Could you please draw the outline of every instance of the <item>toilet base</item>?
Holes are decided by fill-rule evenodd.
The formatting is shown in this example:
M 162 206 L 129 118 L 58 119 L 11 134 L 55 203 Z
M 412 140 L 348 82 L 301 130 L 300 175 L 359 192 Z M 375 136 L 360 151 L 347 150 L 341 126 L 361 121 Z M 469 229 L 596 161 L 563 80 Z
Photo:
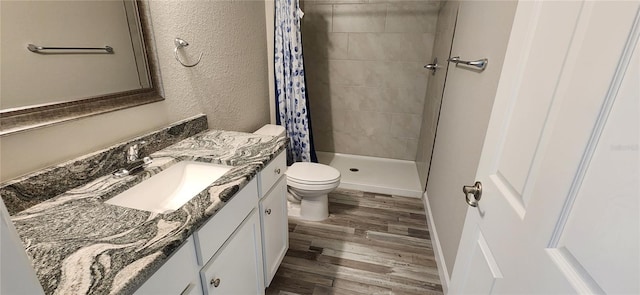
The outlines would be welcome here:
M 329 214 L 328 209 L 328 197 L 327 193 L 322 195 L 311 197 L 303 196 L 300 206 L 300 218 L 310 221 L 322 221 L 328 218 Z

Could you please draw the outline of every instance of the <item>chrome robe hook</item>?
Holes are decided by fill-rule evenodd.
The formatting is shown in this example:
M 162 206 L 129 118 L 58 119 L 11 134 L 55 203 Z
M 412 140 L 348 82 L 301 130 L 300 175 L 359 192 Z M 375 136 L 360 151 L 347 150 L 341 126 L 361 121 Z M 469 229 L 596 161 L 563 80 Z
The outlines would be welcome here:
M 188 64 L 183 63 L 180 59 L 178 55 L 178 49 L 180 49 L 189 45 L 189 43 L 184 40 L 180 38 L 176 38 L 174 41 L 175 46 L 174 53 L 176 59 L 179 63 L 185 67 L 193 67 L 197 65 L 198 65 L 202 58 L 203 54 L 204 53 L 200 53 L 200 55 L 198 59 L 195 63 L 190 65 Z

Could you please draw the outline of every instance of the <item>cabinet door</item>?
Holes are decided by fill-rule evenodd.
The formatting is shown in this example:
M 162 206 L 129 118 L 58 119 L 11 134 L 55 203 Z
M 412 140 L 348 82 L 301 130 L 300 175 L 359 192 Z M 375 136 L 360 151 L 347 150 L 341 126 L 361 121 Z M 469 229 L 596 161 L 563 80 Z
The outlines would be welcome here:
M 134 293 L 139 295 L 150 294 L 156 295 L 161 294 L 175 295 L 182 294 L 198 294 L 201 286 L 197 273 L 197 265 L 193 238 L 191 235 L 178 251 L 177 251 Z
M 268 287 L 288 249 L 288 227 L 286 189 L 286 178 L 282 177 L 267 196 L 260 201 L 260 213 L 262 228 L 262 238 L 264 249 L 263 253 L 264 257 L 265 286 Z
M 205 294 L 264 294 L 264 285 L 262 259 L 262 250 L 259 218 L 255 210 L 246 219 L 225 244 L 203 268 L 201 274 Z

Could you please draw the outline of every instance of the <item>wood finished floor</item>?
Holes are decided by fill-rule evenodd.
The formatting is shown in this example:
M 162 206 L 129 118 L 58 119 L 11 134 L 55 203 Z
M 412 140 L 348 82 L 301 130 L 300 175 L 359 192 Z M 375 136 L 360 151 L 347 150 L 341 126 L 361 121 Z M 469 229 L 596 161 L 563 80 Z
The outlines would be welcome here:
M 289 217 L 289 235 L 290 247 L 266 293 L 273 294 L 442 294 L 442 288 L 427 227 L 422 201 L 418 199 L 339 189 L 329 195 L 330 218 L 322 222 L 309 222 Z

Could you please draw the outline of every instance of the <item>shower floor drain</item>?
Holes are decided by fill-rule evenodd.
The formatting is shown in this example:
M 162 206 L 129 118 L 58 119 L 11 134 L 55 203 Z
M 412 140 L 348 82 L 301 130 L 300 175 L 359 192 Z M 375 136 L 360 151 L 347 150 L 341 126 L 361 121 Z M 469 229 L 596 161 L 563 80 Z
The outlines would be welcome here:
M 352 172 L 357 172 L 360 170 L 357 168 L 350 168 L 349 170 Z

